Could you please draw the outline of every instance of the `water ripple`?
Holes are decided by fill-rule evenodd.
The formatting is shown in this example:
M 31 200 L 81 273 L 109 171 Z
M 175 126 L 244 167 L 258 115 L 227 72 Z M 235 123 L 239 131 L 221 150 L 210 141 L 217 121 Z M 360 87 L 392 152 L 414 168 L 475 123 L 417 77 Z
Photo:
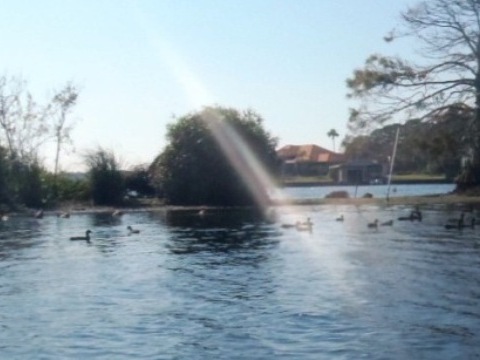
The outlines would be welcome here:
M 480 356 L 477 343 L 480 333 L 480 233 L 475 230 L 447 232 L 442 225 L 455 209 L 436 206 L 425 210 L 423 223 L 399 223 L 387 228 L 368 229 L 365 224 L 373 218 L 395 218 L 408 210 L 404 207 L 380 207 L 326 206 L 297 209 L 281 208 L 277 222 L 271 223 L 247 211 L 216 213 L 200 219 L 194 212 L 162 213 L 134 212 L 115 219 L 98 215 L 80 215 L 67 220 L 47 217 L 40 222 L 18 218 L 0 228 L 0 351 L 4 358 L 191 359 L 337 359 L 476 358 Z M 315 224 L 311 234 L 282 228 L 280 223 L 310 217 Z M 73 234 L 82 233 L 87 227 L 93 230 L 92 244 L 71 242 L 67 239 Z M 127 236 L 126 225 L 142 228 L 139 236 Z M 340 212 L 346 215 L 343 223 L 333 221 Z

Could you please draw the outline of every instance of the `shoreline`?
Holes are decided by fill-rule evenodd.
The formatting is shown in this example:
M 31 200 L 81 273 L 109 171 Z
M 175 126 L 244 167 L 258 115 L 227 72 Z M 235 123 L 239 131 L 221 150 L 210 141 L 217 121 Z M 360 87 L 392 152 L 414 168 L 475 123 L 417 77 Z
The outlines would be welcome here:
M 297 206 L 320 205 L 429 205 L 468 204 L 480 204 L 480 196 L 471 196 L 452 194 L 446 194 L 442 195 L 412 196 L 391 197 L 387 200 L 386 198 L 333 198 L 309 199 L 277 200 L 275 203 L 276 206 L 286 206 L 290 205 Z
M 445 194 L 443 195 L 414 196 L 392 197 L 388 200 L 385 198 L 323 198 L 301 199 L 291 199 L 273 200 L 270 206 L 273 208 L 290 207 L 288 206 L 298 207 L 338 205 L 351 205 L 355 206 L 364 205 L 389 206 L 396 205 L 416 206 L 429 205 L 456 205 L 460 206 L 471 205 L 480 205 L 480 196 L 471 196 L 452 194 Z M 249 207 L 243 207 L 203 206 L 199 205 L 191 206 L 154 204 L 149 204 L 140 204 L 133 206 L 118 207 L 104 206 L 95 206 L 80 204 L 65 204 L 61 205 L 56 208 L 43 211 L 45 216 L 57 216 L 63 212 L 67 212 L 72 215 L 81 214 L 102 214 L 113 213 L 116 209 L 124 213 L 141 212 L 155 212 L 186 211 L 188 212 L 204 210 L 210 211 L 233 210 L 242 210 L 251 208 Z M 31 209 L 27 209 L 23 211 L 13 212 L 7 214 L 13 216 L 26 216 L 33 215 L 35 210 Z

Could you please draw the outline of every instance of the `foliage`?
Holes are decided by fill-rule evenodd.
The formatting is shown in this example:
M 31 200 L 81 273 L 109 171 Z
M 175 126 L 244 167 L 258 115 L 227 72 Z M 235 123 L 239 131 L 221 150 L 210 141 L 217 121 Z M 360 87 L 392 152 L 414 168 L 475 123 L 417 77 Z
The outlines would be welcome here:
M 0 146 L 0 204 L 6 205 L 11 208 L 21 204 L 31 207 L 42 207 L 45 205 L 48 191 L 44 183 L 44 169 L 37 163 L 26 164 L 17 159 L 12 159 L 8 154 L 8 150 Z
M 53 137 L 56 147 L 54 169 L 53 187 L 55 195 L 57 195 L 57 176 L 59 169 L 59 162 L 62 149 L 65 144 L 71 143 L 70 134 L 73 128 L 73 124 L 68 122 L 68 118 L 67 115 L 71 112 L 77 101 L 78 96 L 78 92 L 74 84 L 68 83 L 65 87 L 54 95 L 52 102 L 50 106 L 52 114 L 52 125 Z
M 252 111 L 241 112 L 228 108 L 217 107 L 207 108 L 200 112 L 187 115 L 177 120 L 177 122 L 169 125 L 167 134 L 168 144 L 152 165 L 152 170 L 157 186 L 168 203 L 190 205 L 256 205 L 255 197 L 249 188 L 246 180 L 241 179 L 246 175 L 240 171 L 249 171 L 236 169 L 228 158 L 226 152 L 244 165 L 247 161 L 242 160 L 240 152 L 251 151 L 257 161 L 271 173 L 276 170 L 277 162 L 275 149 L 277 141 L 263 128 L 263 119 Z M 227 129 L 232 129 L 242 140 L 243 145 L 239 145 L 227 137 Z M 266 197 L 266 190 L 259 185 L 256 190 L 261 192 L 260 196 Z M 256 173 L 252 173 L 248 181 L 255 182 Z M 221 142 L 228 142 L 228 146 L 221 147 Z M 221 130 L 215 137 L 214 133 L 220 126 Z
M 386 164 L 390 163 L 397 128 L 400 127 L 399 138 L 395 163 L 395 173 L 419 173 L 444 174 L 451 179 L 457 174 L 460 168 L 463 151 L 463 130 L 469 119 L 456 116 L 442 118 L 441 121 L 425 123 L 418 120 L 411 120 L 402 125 L 388 125 L 374 131 L 368 136 L 362 135 L 355 137 L 347 137 L 344 142 L 345 154 L 348 159 L 372 159 Z
M 399 32 L 390 34 L 385 40 L 392 41 L 402 37 L 411 37 L 423 46 L 419 53 L 422 57 L 424 63 L 416 63 L 396 57 L 373 55 L 368 58 L 363 69 L 356 70 L 351 78 L 346 81 L 350 91 L 349 96 L 360 100 L 359 107 L 351 110 L 350 129 L 356 131 L 387 122 L 413 118 L 435 121 L 452 111 L 470 119 L 464 133 L 473 166 L 480 173 L 480 65 L 480 53 L 477 48 L 480 41 L 480 2 L 476 0 L 431 0 L 421 2 L 402 13 L 403 27 Z
M 58 92 L 46 104 L 39 104 L 27 89 L 26 82 L 18 77 L 9 77 L 3 74 L 0 79 L 0 202 L 10 206 L 23 205 L 34 207 L 42 207 L 47 205 L 53 200 L 51 183 L 46 181 L 47 175 L 41 161 L 41 151 L 43 146 L 54 138 L 57 145 L 57 153 L 55 161 L 55 174 L 57 170 L 61 146 L 68 140 L 72 125 L 66 123 L 66 114 L 70 112 L 77 99 L 78 94 L 73 85 L 68 84 Z
M 328 137 L 332 138 L 333 146 L 333 151 L 335 151 L 335 137 L 338 137 L 339 136 L 338 132 L 334 129 L 332 128 L 327 134 Z
M 150 175 L 148 168 L 141 166 L 137 166 L 130 172 L 126 175 L 125 180 L 125 185 L 128 190 L 137 192 L 139 196 L 145 196 L 150 197 L 155 195 L 155 189 L 152 183 Z
M 46 173 L 44 177 L 45 186 L 48 190 L 49 199 L 49 203 L 53 205 L 59 201 L 88 201 L 90 198 L 90 187 L 88 179 L 80 178 L 75 178 L 65 173 L 61 173 L 56 175 L 53 173 Z
M 123 202 L 123 198 L 125 194 L 125 186 L 123 177 L 119 169 L 119 163 L 113 152 L 99 147 L 98 149 L 88 152 L 84 157 L 88 169 L 92 199 L 96 205 L 119 205 Z
M 48 112 L 47 107 L 40 106 L 26 89 L 26 84 L 23 80 L 14 77 L 0 76 L 0 142 L 7 150 L 10 157 L 18 159 L 25 164 L 34 163 L 38 161 L 38 150 L 47 140 L 49 136 L 48 125 L 47 121 L 48 117 Z

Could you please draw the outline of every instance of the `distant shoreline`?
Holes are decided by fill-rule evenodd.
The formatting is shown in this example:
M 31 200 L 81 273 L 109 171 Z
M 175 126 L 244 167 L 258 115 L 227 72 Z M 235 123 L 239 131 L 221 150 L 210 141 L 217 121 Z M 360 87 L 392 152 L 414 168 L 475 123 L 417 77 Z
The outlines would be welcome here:
M 382 184 L 360 184 L 340 183 L 330 182 L 308 181 L 303 182 L 301 181 L 294 181 L 290 182 L 284 182 L 279 185 L 284 188 L 295 187 L 321 187 L 334 186 L 339 187 L 364 186 L 368 186 L 387 185 L 386 183 Z M 408 180 L 396 180 L 391 182 L 391 185 L 424 185 L 449 184 L 454 184 L 454 182 L 443 179 L 418 179 Z
M 386 197 L 378 198 L 333 198 L 311 199 L 303 199 L 277 200 L 275 203 L 276 206 L 297 206 L 320 205 L 432 205 L 439 204 L 437 205 L 457 204 L 461 205 L 470 204 L 480 204 L 480 196 L 469 196 L 453 194 L 447 194 L 443 195 L 411 196 L 392 197 L 387 201 Z
M 277 199 L 272 202 L 271 207 L 275 208 L 288 207 L 298 207 L 338 205 L 374 205 L 381 206 L 404 205 L 410 206 L 435 205 L 480 205 L 480 196 L 469 196 L 453 194 L 444 194 L 446 195 L 412 196 L 392 197 L 387 201 L 385 197 L 379 198 L 323 198 L 301 199 Z M 212 211 L 245 210 L 251 207 L 242 207 L 202 206 L 198 205 L 192 206 L 149 204 L 127 207 L 86 206 L 74 204 L 69 204 L 53 209 L 44 211 L 44 216 L 56 216 L 63 212 L 68 212 L 72 215 L 89 214 L 105 214 L 112 213 L 116 210 L 120 210 L 124 213 L 147 212 L 165 212 L 174 211 L 197 212 L 201 210 Z M 34 213 L 30 208 L 29 210 L 9 213 L 9 215 L 18 216 L 27 216 Z

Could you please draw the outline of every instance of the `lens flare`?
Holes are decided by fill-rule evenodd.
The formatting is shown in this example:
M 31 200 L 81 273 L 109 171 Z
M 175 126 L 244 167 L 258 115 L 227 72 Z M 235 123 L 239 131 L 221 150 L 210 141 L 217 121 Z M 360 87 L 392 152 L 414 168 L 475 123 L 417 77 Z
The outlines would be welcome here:
M 213 109 L 206 109 L 203 113 L 210 129 L 215 139 L 228 159 L 251 193 L 260 207 L 267 208 L 271 203 L 271 199 L 266 194 L 275 192 L 275 198 L 283 204 L 288 204 L 289 200 L 276 186 L 272 178 L 246 143 L 228 123 L 222 119 L 222 115 Z M 146 13 L 137 6 L 133 6 L 132 12 L 136 14 L 139 24 L 143 29 L 160 63 L 168 69 L 183 90 L 190 105 L 197 109 L 203 106 L 215 103 L 215 98 L 208 90 L 204 83 L 188 63 L 172 45 L 168 43 L 165 37 L 160 35 Z
M 212 108 L 206 108 L 202 113 L 202 118 L 230 163 L 234 168 L 260 207 L 265 208 L 269 206 L 271 201 L 267 194 L 268 191 L 275 188 L 274 182 L 268 173 L 252 151 L 245 142 L 223 117 L 219 112 Z

